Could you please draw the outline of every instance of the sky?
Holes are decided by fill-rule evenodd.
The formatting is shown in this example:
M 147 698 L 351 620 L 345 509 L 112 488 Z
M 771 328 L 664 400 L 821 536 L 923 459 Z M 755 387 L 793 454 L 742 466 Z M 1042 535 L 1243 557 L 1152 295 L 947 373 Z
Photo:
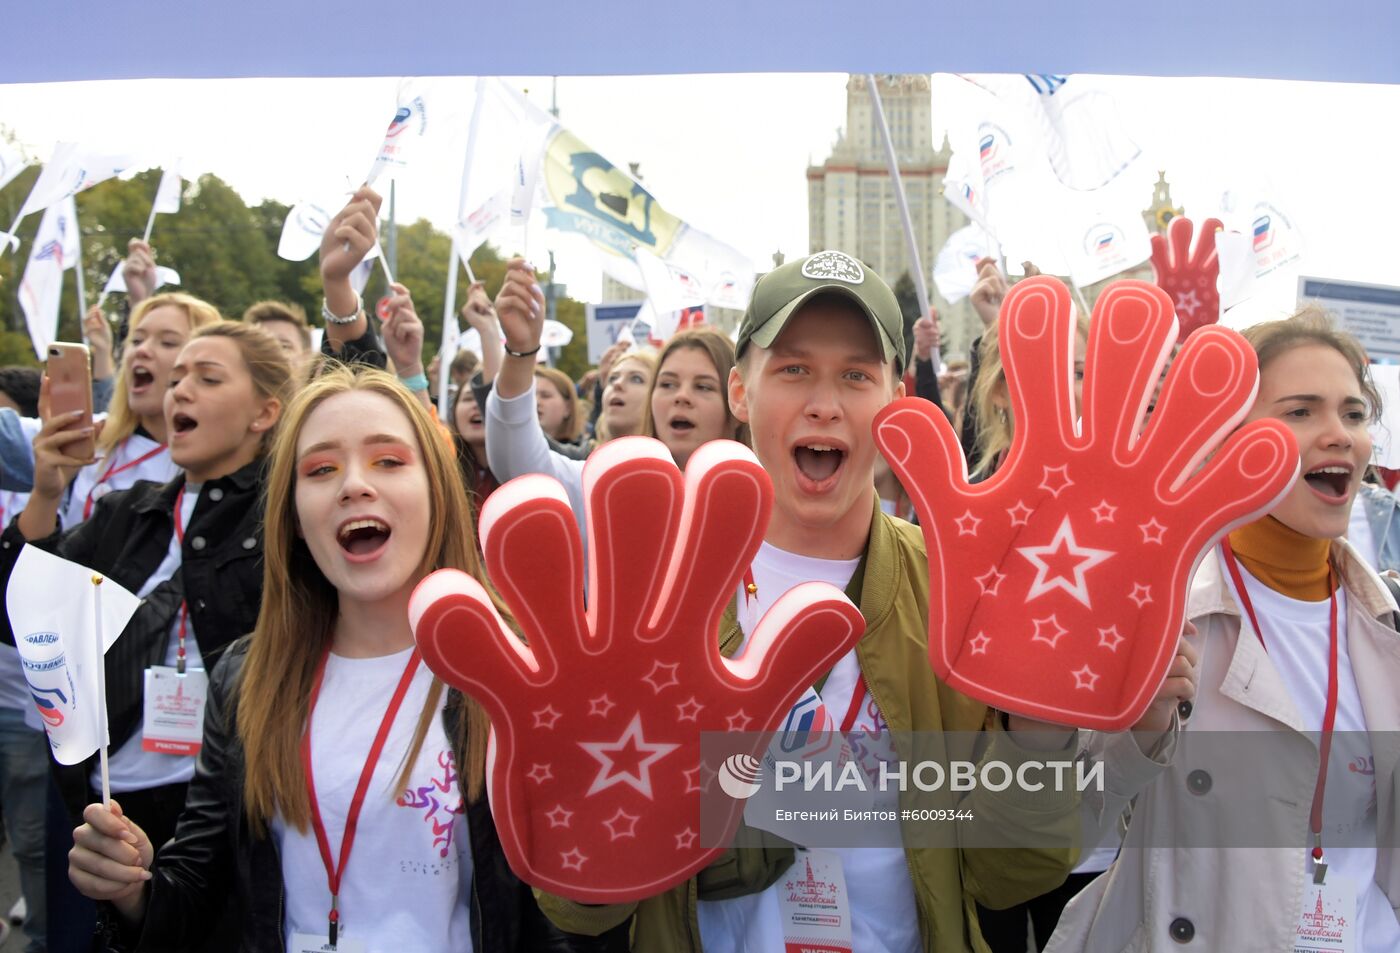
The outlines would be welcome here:
M 1127 126 L 1152 169 L 1166 169 L 1177 204 L 1203 209 L 1225 188 L 1262 189 L 1294 219 L 1306 242 L 1299 271 L 1312 276 L 1400 285 L 1396 235 L 1400 197 L 1393 168 L 1400 151 L 1400 87 L 1251 80 L 1101 77 L 1094 80 L 1115 95 Z M 666 209 L 745 252 L 763 268 L 776 250 L 790 257 L 807 253 L 806 166 L 824 160 L 845 121 L 845 73 L 588 77 L 557 79 L 559 119 L 579 137 L 620 166 L 638 161 L 646 186 Z M 398 78 L 120 81 L 0 86 L 0 127 L 13 133 L 33 159 L 45 159 L 57 140 L 72 139 L 113 150 L 138 149 L 158 156 L 182 156 L 187 175 L 214 171 L 252 204 L 268 196 L 288 203 L 363 179 L 394 108 Z M 396 188 L 400 222 L 426 217 L 441 227 L 449 225 L 457 196 L 474 80 L 463 77 L 423 80 L 431 94 L 435 143 Z M 946 126 L 972 121 L 966 82 L 935 73 L 933 88 L 934 139 L 940 141 Z M 593 261 L 560 251 L 557 274 L 576 298 L 596 300 L 601 278 Z M 1294 299 L 1298 270 L 1256 288 L 1255 307 L 1262 315 L 1286 311 Z M 544 109 L 550 106 L 551 78 L 507 78 Z M 540 264 L 547 236 L 532 229 L 529 256 Z

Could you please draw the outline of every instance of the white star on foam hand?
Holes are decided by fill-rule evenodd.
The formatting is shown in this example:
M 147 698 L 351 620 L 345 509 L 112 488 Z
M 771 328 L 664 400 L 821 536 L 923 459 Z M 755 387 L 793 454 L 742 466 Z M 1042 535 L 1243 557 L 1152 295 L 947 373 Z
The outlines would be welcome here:
M 652 797 L 652 788 L 649 771 L 651 765 L 679 747 L 678 743 L 647 743 L 642 735 L 641 716 L 637 713 L 616 742 L 579 742 L 580 747 L 600 763 L 600 770 L 585 795 L 590 796 L 617 784 L 627 784 L 648 798 Z M 613 756 L 628 749 L 647 754 L 637 762 L 635 774 L 631 769 L 616 770 Z
M 1100 502 L 1097 506 L 1093 507 L 1090 512 L 1094 515 L 1096 523 L 1113 522 L 1117 507 L 1110 504 L 1105 500 Z
M 1154 543 L 1161 544 L 1166 527 L 1159 523 L 1154 517 L 1149 519 L 1148 523 L 1139 524 L 1139 528 L 1143 535 L 1143 539 L 1144 543 Z
M 994 565 L 988 572 L 980 576 L 974 578 L 982 590 L 983 594 L 993 596 L 997 594 L 1001 582 L 1005 580 L 1006 576 L 998 571 Z
M 617 812 L 612 818 L 603 822 L 604 827 L 609 831 L 611 841 L 626 837 L 635 837 L 636 824 L 640 819 L 640 815 L 630 814 L 620 807 Z
M 561 852 L 561 864 L 564 869 L 568 870 L 581 871 L 583 863 L 588 859 L 586 855 L 583 855 L 576 847 L 566 852 Z
M 649 684 L 658 695 L 666 688 L 679 684 L 677 676 L 678 663 L 665 664 L 656 660 L 650 673 L 641 680 Z
M 590 708 L 589 713 L 590 717 L 596 715 L 604 717 L 617 705 L 609 697 L 606 693 L 589 701 Z
M 1023 526 L 1027 525 L 1029 517 L 1033 512 L 1029 507 L 1025 506 L 1022 501 L 1018 501 L 1013 507 L 1006 509 L 1011 519 L 1011 525 L 1016 526 L 1018 525 Z
M 549 764 L 537 764 L 532 765 L 531 770 L 526 773 L 526 777 L 537 783 L 543 783 L 553 778 L 552 770 Z
M 959 536 L 976 536 L 978 526 L 982 519 L 973 515 L 969 509 L 964 515 L 954 520 L 958 528 Z
M 749 716 L 741 709 L 729 717 L 726 721 L 726 729 L 732 731 L 744 731 L 753 719 Z
M 696 722 L 699 713 L 704 707 L 693 695 L 690 699 L 677 705 L 677 715 L 678 721 L 687 721 Z
M 552 705 L 547 705 L 546 707 L 537 711 L 533 712 L 534 723 L 533 728 L 549 730 L 553 728 L 555 724 L 561 716 L 561 713 L 554 709 Z
M 1076 681 L 1076 689 L 1086 689 L 1092 691 L 1100 676 L 1092 671 L 1086 663 L 1082 668 L 1071 672 Z
M 1200 308 L 1201 304 L 1196 291 L 1193 289 L 1188 291 L 1178 293 L 1176 297 L 1176 309 L 1179 313 L 1183 313 L 1189 317 L 1194 317 L 1196 311 Z
M 1108 628 L 1099 628 L 1099 646 L 1109 649 L 1111 651 L 1116 651 L 1118 645 L 1122 643 L 1125 637 L 1120 634 L 1116 625 L 1110 625 Z
M 1032 547 L 1020 547 L 1016 549 L 1036 567 L 1036 576 L 1027 595 L 1027 603 L 1056 589 L 1063 590 L 1087 608 L 1091 608 L 1085 577 L 1086 571 L 1114 555 L 1111 551 L 1082 547 L 1076 544 L 1069 517 L 1065 517 L 1049 545 Z M 1073 580 L 1059 573 L 1051 574 L 1051 568 L 1045 558 L 1064 552 L 1079 560 L 1073 570 Z
M 679 850 L 686 850 L 692 847 L 697 837 L 696 833 L 691 828 L 687 828 L 676 835 L 676 848 Z
M 977 635 L 969 641 L 970 653 L 974 655 L 986 654 L 987 646 L 991 640 L 985 633 L 979 631 Z
M 1056 467 L 1044 466 L 1043 482 L 1037 486 L 1046 490 L 1057 499 L 1060 492 L 1072 485 L 1073 481 L 1068 477 L 1068 465 L 1063 465 Z
M 1053 649 L 1060 638 L 1067 634 L 1067 630 L 1060 625 L 1055 615 L 1051 615 L 1043 619 L 1032 619 L 1035 630 L 1030 641 L 1038 641 L 1046 643 Z
M 544 815 L 550 822 L 551 829 L 558 828 L 568 828 L 571 818 L 575 812 L 568 810 L 561 803 Z
M 1150 592 L 1150 588 L 1148 585 L 1135 583 L 1132 591 L 1128 597 L 1140 608 L 1153 601 Z

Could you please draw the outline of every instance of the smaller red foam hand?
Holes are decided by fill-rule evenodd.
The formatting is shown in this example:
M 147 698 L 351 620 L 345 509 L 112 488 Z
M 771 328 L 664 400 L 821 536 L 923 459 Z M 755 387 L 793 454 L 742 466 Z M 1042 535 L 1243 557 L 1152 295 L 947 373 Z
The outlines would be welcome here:
M 1223 227 L 1218 219 L 1211 218 L 1204 222 L 1193 251 L 1191 244 L 1193 225 L 1190 219 L 1176 216 L 1169 224 L 1167 237 L 1157 234 L 1151 236 L 1151 259 L 1155 283 L 1167 293 L 1175 308 L 1179 325 L 1178 340 L 1183 341 L 1198 328 L 1218 323 L 1221 313 L 1218 279 L 1220 267 L 1216 246 L 1216 235 Z
M 1060 724 L 1109 730 L 1127 729 L 1140 718 L 1163 680 L 1182 628 L 1188 580 L 1199 560 L 1228 529 L 1268 511 L 1290 486 L 1299 468 L 1296 441 L 1282 422 L 1262 419 L 1235 430 L 1253 403 L 1259 380 L 1254 352 L 1236 332 L 1214 325 L 1193 333 L 1173 363 L 1150 418 L 1143 422 L 1177 331 L 1170 299 L 1146 281 L 1119 281 L 1101 293 L 1094 311 L 1084 369 L 1082 416 L 1076 427 L 1073 363 L 1076 320 L 1066 287 L 1055 278 L 1035 277 L 1016 284 L 1000 311 L 999 336 L 1014 423 L 1013 443 L 1001 468 L 985 482 L 970 484 L 961 448 L 945 416 L 926 400 L 906 397 L 889 405 L 875 420 L 875 435 L 882 452 L 915 502 L 927 546 L 930 578 L 930 660 L 936 674 L 955 689 L 1004 710 Z
M 772 483 L 749 449 L 728 440 L 709 443 L 692 455 L 683 479 L 663 444 L 650 438 L 630 437 L 611 441 L 590 456 L 583 475 L 589 537 L 587 610 L 583 605 L 584 563 L 575 519 L 560 484 L 546 476 L 524 476 L 495 491 L 482 511 L 480 531 L 488 572 L 527 641 L 508 630 L 484 589 L 466 574 L 446 569 L 424 579 L 411 598 L 410 617 L 423 658 L 441 679 L 478 699 L 494 723 L 488 753 L 488 792 L 504 851 L 515 873 L 535 887 L 585 903 L 627 902 L 655 895 L 695 874 L 725 849 L 700 844 L 700 796 L 712 778 L 701 764 L 700 731 L 761 731 L 775 726 L 801 693 L 855 645 L 864 630 L 864 619 L 842 592 L 826 584 L 806 583 L 781 596 L 757 626 L 743 654 L 732 660 L 720 656 L 717 635 L 721 614 L 761 542 L 772 506 Z M 735 800 L 720 814 L 731 837 L 743 807 Z M 756 734 L 741 752 L 756 758 L 764 744 Z

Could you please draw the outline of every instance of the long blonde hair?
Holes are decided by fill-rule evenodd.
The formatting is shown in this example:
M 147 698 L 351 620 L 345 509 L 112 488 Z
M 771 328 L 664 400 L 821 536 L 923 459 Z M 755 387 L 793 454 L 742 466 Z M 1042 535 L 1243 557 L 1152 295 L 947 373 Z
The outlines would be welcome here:
M 353 371 L 337 366 L 305 386 L 289 406 L 275 439 L 266 478 L 264 585 L 261 609 L 238 687 L 237 729 L 245 754 L 244 802 L 251 826 L 264 834 L 273 815 L 280 814 L 287 824 L 304 832 L 309 820 L 309 804 L 300 754 L 301 738 L 308 725 L 310 697 L 315 671 L 332 638 L 338 611 L 337 591 L 322 573 L 298 533 L 295 494 L 297 441 L 308 418 L 327 399 L 350 391 L 384 395 L 409 419 L 418 442 L 428 480 L 429 537 L 418 573 L 454 567 L 486 583 L 472 532 L 468 504 L 451 446 L 426 409 L 393 376 L 378 370 Z M 483 709 L 464 695 L 462 729 L 455 742 L 466 746 L 467 764 L 459 766 L 471 801 L 479 799 L 483 788 L 488 721 Z M 442 684 L 435 678 L 394 790 L 402 789 L 441 702 Z
M 141 422 L 130 409 L 128 396 L 130 347 L 124 348 L 122 361 L 115 380 L 107 418 L 97 443 L 99 454 L 105 456 L 134 433 Z M 214 306 L 189 294 L 168 291 L 143 300 L 132 311 L 129 322 L 128 338 L 151 312 L 160 307 L 170 306 L 181 310 L 188 319 L 191 332 L 201 327 L 221 320 L 221 316 Z
M 616 360 L 610 370 L 615 370 L 627 362 L 636 362 L 646 369 L 650 379 L 654 382 L 657 369 L 657 359 L 655 353 L 650 351 L 634 351 L 626 354 Z M 594 445 L 601 445 L 619 435 L 612 434 L 606 424 L 606 407 L 601 407 L 595 427 Z M 650 383 L 643 398 L 645 415 L 650 398 Z M 608 383 L 605 379 L 602 383 L 602 389 L 604 393 Z

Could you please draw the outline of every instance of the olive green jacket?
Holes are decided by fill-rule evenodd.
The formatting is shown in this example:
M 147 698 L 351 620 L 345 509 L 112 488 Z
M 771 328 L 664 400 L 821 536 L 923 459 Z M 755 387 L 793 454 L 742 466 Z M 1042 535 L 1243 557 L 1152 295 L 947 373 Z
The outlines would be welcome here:
M 986 706 L 950 689 L 935 677 L 928 661 L 928 565 L 920 529 L 881 513 L 876 501 L 858 603 L 868 626 L 855 651 L 868 689 L 897 740 L 901 732 L 981 732 L 954 737 L 946 744 L 936 736 L 921 734 L 918 761 L 929 757 L 929 744 L 947 751 L 947 758 L 1001 760 L 1014 768 L 1024 760 L 1047 756 L 1018 747 Z M 983 832 L 994 831 L 1009 845 L 1017 844 L 1017 831 L 1055 832 L 1064 846 L 1040 848 L 905 848 L 918 907 L 920 933 L 927 953 L 987 953 L 976 924 L 975 903 L 1003 909 L 1052 890 L 1063 882 L 1077 859 L 1077 795 L 1070 791 L 1019 792 L 1014 784 L 998 794 L 982 788 L 963 796 L 919 794 L 918 808 L 958 807 L 973 813 Z M 663 894 L 635 904 L 587 906 L 536 891 L 541 908 L 559 928 L 572 933 L 597 935 L 634 916 L 632 949 L 644 953 L 684 953 L 702 950 L 696 914 L 697 901 L 763 890 L 784 871 L 792 855 L 772 850 L 729 850 L 712 869 Z M 727 655 L 737 650 L 743 640 L 732 601 L 721 622 L 721 651 Z M 956 751 L 952 747 L 972 738 L 981 739 L 974 750 Z M 725 885 L 717 891 L 707 889 L 712 873 Z M 1054 758 L 1073 758 L 1074 745 Z M 911 795 L 901 794 L 901 806 L 911 803 Z

